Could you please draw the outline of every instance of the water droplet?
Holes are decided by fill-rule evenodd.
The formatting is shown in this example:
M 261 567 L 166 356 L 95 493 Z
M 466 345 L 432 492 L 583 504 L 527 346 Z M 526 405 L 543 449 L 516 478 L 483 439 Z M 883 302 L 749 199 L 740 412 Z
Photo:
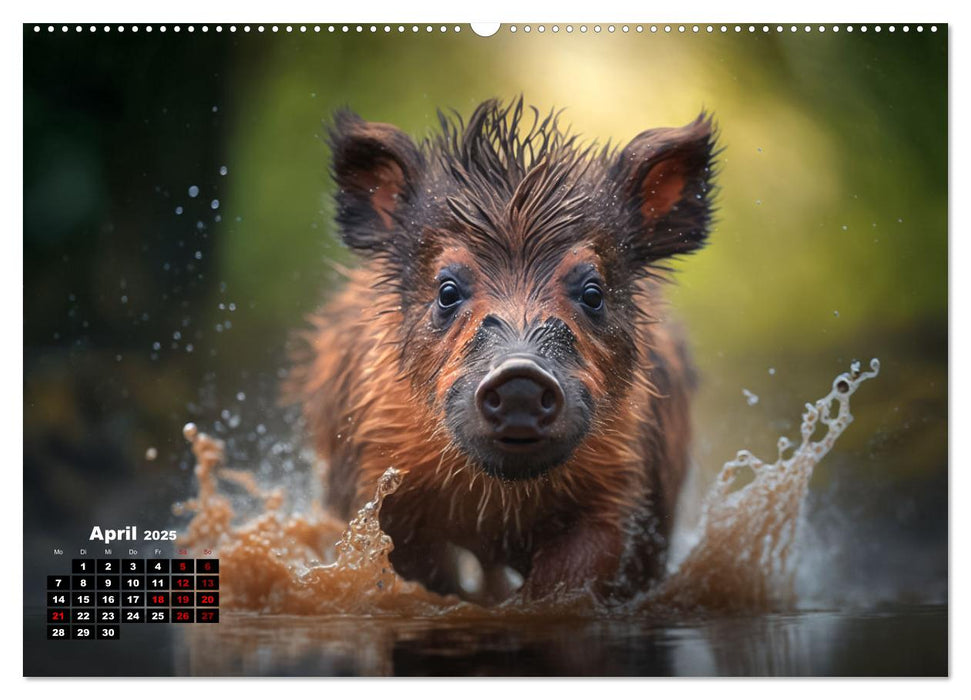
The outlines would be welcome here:
M 153 461 L 157 458 L 158 454 L 156 447 L 148 447 L 145 453 L 145 459 L 148 461 Z
M 228 170 L 227 166 L 224 165 L 219 168 L 219 175 L 224 176 L 228 174 Z
M 241 402 L 245 401 L 246 397 L 245 393 L 243 392 L 238 392 L 236 395 L 236 399 Z
M 754 406 L 759 402 L 759 398 L 757 395 L 743 387 L 742 392 L 745 397 L 746 401 L 749 406 Z
M 182 206 L 180 205 L 175 208 L 175 214 L 178 215 L 182 215 L 182 214 L 184 210 Z
M 188 193 L 189 197 L 194 198 L 198 196 L 199 192 L 199 187 L 194 185 L 188 188 Z
M 213 199 L 210 204 L 211 208 L 211 209 L 215 210 L 219 208 L 219 200 L 217 199 Z

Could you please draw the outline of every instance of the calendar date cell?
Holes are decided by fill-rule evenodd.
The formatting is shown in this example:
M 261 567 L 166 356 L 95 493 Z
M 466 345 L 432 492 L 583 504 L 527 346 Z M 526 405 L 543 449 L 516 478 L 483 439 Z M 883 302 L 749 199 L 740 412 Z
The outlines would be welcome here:
M 92 624 L 95 620 L 95 611 L 91 609 L 72 609 L 71 614 L 71 622 L 74 624 Z
M 168 559 L 151 559 L 147 561 L 146 570 L 146 574 L 167 574 L 170 572 L 169 561 Z
M 169 576 L 165 575 L 153 575 L 147 577 L 146 584 L 146 589 L 151 590 L 169 590 Z
M 73 625 L 71 629 L 71 639 L 91 640 L 95 638 L 95 627 L 92 625 Z
M 149 623 L 168 623 L 170 620 L 170 611 L 168 608 L 158 609 L 151 609 L 151 608 L 146 611 L 146 621 Z
M 120 560 L 116 559 L 98 559 L 97 562 L 96 572 L 99 574 L 106 574 L 117 575 L 120 571 Z
M 72 607 L 94 607 L 95 603 L 95 594 L 91 592 L 76 591 L 78 592 L 72 592 L 71 597 L 71 603 Z
M 196 562 L 196 572 L 200 574 L 217 574 L 219 571 L 219 559 L 198 559 Z
M 71 576 L 47 576 L 47 590 L 68 590 L 71 586 Z
M 144 574 L 146 569 L 146 561 L 143 559 L 126 559 L 121 562 L 120 572 L 124 575 L 133 574 Z
M 120 578 L 116 575 L 99 575 L 97 578 L 97 590 L 118 590 L 120 587 Z
M 219 592 L 198 592 L 196 595 L 196 606 L 201 607 L 218 607 L 219 603 Z
M 219 613 L 218 609 L 208 610 L 210 609 L 198 609 L 196 612 L 196 623 L 219 623 Z
M 118 625 L 97 625 L 96 630 L 96 637 L 100 640 L 115 640 L 119 638 L 120 626 Z
M 71 584 L 72 591 L 95 591 L 95 583 L 96 577 L 93 575 L 77 575 L 72 577 Z
M 86 574 L 91 574 L 95 572 L 95 560 L 91 559 L 72 559 L 72 573 L 81 575 Z
M 47 605 L 52 608 L 63 607 L 70 605 L 69 593 L 65 592 L 52 591 L 47 593 Z
M 170 596 L 168 592 L 152 592 L 147 595 L 147 605 L 150 607 L 168 607 L 170 603 Z
M 55 640 L 66 639 L 70 639 L 70 627 L 67 625 L 47 625 L 47 639 Z
M 146 619 L 146 610 L 143 608 L 123 608 L 121 612 L 121 621 L 126 624 L 131 623 L 144 623 Z

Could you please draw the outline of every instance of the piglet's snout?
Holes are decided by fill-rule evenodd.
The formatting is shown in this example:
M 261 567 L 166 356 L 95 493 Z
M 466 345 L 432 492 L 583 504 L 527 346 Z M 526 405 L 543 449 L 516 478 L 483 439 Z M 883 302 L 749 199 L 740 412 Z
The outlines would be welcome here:
M 532 441 L 545 437 L 548 428 L 555 420 L 563 408 L 565 401 L 564 393 L 559 383 L 553 375 L 541 367 L 536 358 L 529 355 L 514 355 L 506 358 L 488 373 L 483 379 L 476 390 L 475 401 L 479 412 L 493 428 L 495 437 L 500 440 L 519 441 Z

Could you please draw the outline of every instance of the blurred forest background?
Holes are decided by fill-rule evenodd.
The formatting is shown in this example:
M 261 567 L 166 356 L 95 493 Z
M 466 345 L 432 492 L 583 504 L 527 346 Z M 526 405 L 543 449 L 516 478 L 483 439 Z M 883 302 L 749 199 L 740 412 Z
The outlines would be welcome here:
M 24 482 L 26 582 L 54 546 L 79 546 L 93 523 L 157 527 L 173 522 L 168 505 L 192 494 L 189 456 L 180 428 L 189 419 L 229 440 L 234 465 L 279 475 L 300 467 L 292 416 L 276 402 L 289 334 L 341 284 L 332 263 L 354 264 L 335 238 L 323 119 L 345 104 L 369 119 L 395 123 L 418 138 L 430 132 L 438 107 L 468 114 L 482 99 L 523 97 L 542 111 L 563 106 L 563 122 L 591 139 L 625 142 L 644 129 L 686 123 L 704 107 L 716 115 L 722 146 L 718 219 L 708 249 L 682 261 L 670 296 L 674 312 L 688 328 L 703 384 L 696 406 L 696 496 L 723 462 L 743 447 L 772 460 L 778 435 L 796 436 L 803 404 L 827 394 L 832 378 L 854 359 L 881 358 L 882 374 L 853 397 L 855 421 L 814 476 L 810 518 L 817 568 L 831 578 L 803 577 L 808 596 L 821 587 L 850 601 L 865 590 L 887 599 L 944 600 L 947 592 L 948 88 L 947 31 L 874 32 L 636 33 L 501 32 L 486 40 L 468 30 L 327 32 L 186 32 L 36 32 L 24 27 Z

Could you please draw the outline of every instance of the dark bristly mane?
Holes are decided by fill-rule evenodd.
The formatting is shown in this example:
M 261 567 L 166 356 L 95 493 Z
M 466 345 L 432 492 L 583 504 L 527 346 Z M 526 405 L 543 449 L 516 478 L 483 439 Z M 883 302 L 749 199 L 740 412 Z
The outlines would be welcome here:
M 552 110 L 544 116 L 534 107 L 525 107 L 522 97 L 504 106 L 499 100 L 485 101 L 473 113 L 467 123 L 456 113 L 451 118 L 439 111 L 440 133 L 420 144 L 423 155 L 434 169 L 430 176 L 444 197 L 450 215 L 463 226 L 463 239 L 474 246 L 477 254 L 499 271 L 503 266 L 516 265 L 542 283 L 551 271 L 549 263 L 563 246 L 571 246 L 590 232 L 581 225 L 585 217 L 590 219 L 591 184 L 586 177 L 592 166 L 603 172 L 613 151 L 608 146 L 598 150 L 596 142 L 584 143 L 567 129 L 561 130 L 557 119 L 563 110 Z
M 505 106 L 497 99 L 487 100 L 477 107 L 466 125 L 457 111 L 451 119 L 439 110 L 438 115 L 442 133 L 426 143 L 426 147 L 432 146 L 444 169 L 458 176 L 470 175 L 490 181 L 497 187 L 515 188 L 531 167 L 543 161 L 575 155 L 576 136 L 559 129 L 558 118 L 563 110 L 551 110 L 544 118 L 536 107 L 529 107 L 530 119 L 521 98 Z

